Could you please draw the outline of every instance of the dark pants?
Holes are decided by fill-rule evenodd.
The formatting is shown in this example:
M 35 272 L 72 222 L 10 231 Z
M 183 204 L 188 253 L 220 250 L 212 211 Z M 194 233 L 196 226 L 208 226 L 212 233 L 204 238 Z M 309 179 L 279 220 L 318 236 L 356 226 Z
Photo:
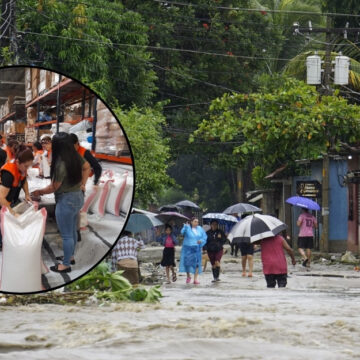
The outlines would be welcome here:
M 239 256 L 238 255 L 239 245 L 237 244 L 231 243 L 231 255 Z
M 267 283 L 267 287 L 270 288 L 275 288 L 277 282 L 279 288 L 282 287 L 286 287 L 287 281 L 287 274 L 268 274 L 264 276 Z

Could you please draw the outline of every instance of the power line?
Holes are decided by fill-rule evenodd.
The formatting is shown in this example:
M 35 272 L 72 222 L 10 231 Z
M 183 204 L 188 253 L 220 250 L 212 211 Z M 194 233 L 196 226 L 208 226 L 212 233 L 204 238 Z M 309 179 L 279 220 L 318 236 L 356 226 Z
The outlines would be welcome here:
M 176 2 L 178 1 L 152 0 L 155 2 L 172 5 L 178 5 L 182 6 L 195 7 L 215 9 L 238 11 L 256 12 L 265 13 L 274 13 L 295 14 L 312 15 L 323 16 L 346 17 L 360 17 L 360 15 L 353 14 L 333 13 L 322 13 L 306 11 L 292 10 L 280 10 L 263 8 L 261 9 L 248 8 L 232 7 L 218 6 L 206 5 L 202 5 L 190 3 Z
M 168 51 L 190 53 L 195 54 L 199 54 L 213 56 L 218 56 L 226 58 L 237 58 L 251 60 L 267 60 L 288 61 L 292 60 L 297 61 L 289 58 L 278 58 L 268 57 L 250 56 L 230 54 L 224 54 L 220 53 L 210 52 L 188 49 L 184 49 L 165 47 L 157 46 L 141 45 L 121 43 L 109 43 L 100 41 L 92 40 L 88 40 L 70 37 L 58 35 L 46 34 L 36 32 L 28 31 L 22 32 L 18 32 L 26 35 L 30 34 L 35 35 L 48 37 L 53 38 L 58 38 L 68 40 L 83 42 L 87 43 L 87 42 L 105 46 L 113 46 L 139 48 L 155 50 L 160 51 Z

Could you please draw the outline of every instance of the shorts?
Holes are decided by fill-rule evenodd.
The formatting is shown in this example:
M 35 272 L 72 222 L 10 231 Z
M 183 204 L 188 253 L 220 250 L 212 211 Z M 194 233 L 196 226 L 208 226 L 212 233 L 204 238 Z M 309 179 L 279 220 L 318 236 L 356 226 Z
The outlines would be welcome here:
M 307 249 L 312 249 L 313 247 L 313 237 L 298 237 L 298 248 Z
M 275 288 L 277 282 L 279 288 L 282 287 L 286 287 L 287 281 L 287 274 L 266 274 L 265 277 L 265 279 L 267 283 L 267 287 L 270 288 Z
M 241 252 L 241 256 L 253 255 L 254 253 L 254 245 L 249 243 L 240 243 L 239 246 Z
M 221 248 L 221 250 L 216 252 L 212 252 L 208 251 L 207 253 L 211 264 L 214 265 L 215 265 L 216 260 L 218 262 L 220 262 L 223 254 L 223 250 Z

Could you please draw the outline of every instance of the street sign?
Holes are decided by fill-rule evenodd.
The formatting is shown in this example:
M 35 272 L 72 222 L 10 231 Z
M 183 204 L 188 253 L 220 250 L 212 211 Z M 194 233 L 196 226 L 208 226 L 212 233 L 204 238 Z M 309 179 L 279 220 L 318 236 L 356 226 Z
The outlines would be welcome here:
M 297 194 L 300 196 L 311 198 L 321 198 L 321 184 L 317 181 L 298 181 L 296 182 Z

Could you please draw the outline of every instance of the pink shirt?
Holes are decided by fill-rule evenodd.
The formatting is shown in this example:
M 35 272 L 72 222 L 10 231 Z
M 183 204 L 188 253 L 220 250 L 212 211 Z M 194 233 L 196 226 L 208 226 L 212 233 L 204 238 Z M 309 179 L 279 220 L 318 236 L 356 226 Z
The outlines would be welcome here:
M 301 221 L 300 228 L 299 236 L 302 237 L 312 237 L 313 235 L 313 228 L 316 224 L 317 226 L 317 221 L 315 217 L 312 215 L 308 213 L 303 213 L 299 216 L 298 221 Z
M 165 246 L 166 248 L 170 248 L 174 247 L 173 241 L 171 237 L 172 236 L 167 236 L 165 242 Z
M 282 243 L 284 239 L 279 235 L 274 236 L 276 237 L 267 238 L 261 241 L 261 256 L 263 267 L 263 272 L 265 275 L 270 274 L 287 274 L 287 264 Z

